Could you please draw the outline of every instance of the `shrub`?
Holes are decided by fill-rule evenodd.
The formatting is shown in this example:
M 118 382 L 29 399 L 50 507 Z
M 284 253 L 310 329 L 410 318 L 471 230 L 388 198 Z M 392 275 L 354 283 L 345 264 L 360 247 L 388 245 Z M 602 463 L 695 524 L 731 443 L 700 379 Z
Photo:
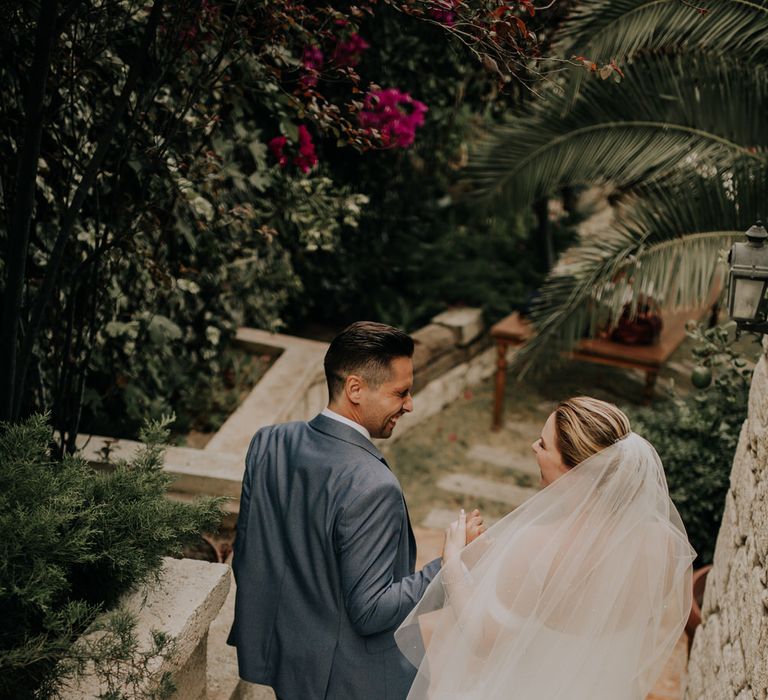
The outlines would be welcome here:
M 45 417 L 37 415 L 21 423 L 2 426 L 0 436 L 0 530 L 3 534 L 3 554 L 0 560 L 0 687 L 1 697 L 47 697 L 66 674 L 76 672 L 79 663 L 67 664 L 75 653 L 81 657 L 83 650 L 72 645 L 101 611 L 113 606 L 124 592 L 152 581 L 159 572 L 163 555 L 180 555 L 182 546 L 202 531 L 218 527 L 221 499 L 206 498 L 192 504 L 175 503 L 165 497 L 171 478 L 161 469 L 167 419 L 149 424 L 141 433 L 145 446 L 131 462 L 118 462 L 112 471 L 95 471 L 81 457 L 69 456 L 58 462 L 51 459 L 48 447 L 53 435 Z
M 700 365 L 713 371 L 714 381 L 708 386 L 683 397 L 672 398 L 653 407 L 634 411 L 632 416 L 634 429 L 654 445 L 664 465 L 671 496 L 681 515 L 692 545 L 698 553 L 697 565 L 712 563 L 717 535 L 720 527 L 733 459 L 743 422 L 746 418 L 751 371 L 748 362 L 736 348 L 725 326 L 705 330 L 700 327 L 690 333 L 700 342 L 693 352 Z

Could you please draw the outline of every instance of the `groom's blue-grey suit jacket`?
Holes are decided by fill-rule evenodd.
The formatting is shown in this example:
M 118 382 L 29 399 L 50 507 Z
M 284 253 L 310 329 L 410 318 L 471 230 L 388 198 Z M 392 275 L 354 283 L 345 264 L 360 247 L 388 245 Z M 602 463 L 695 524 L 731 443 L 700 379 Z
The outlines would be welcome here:
M 404 700 L 416 671 L 400 653 L 392 634 L 415 605 L 440 567 L 437 559 L 415 574 L 416 546 L 400 485 L 375 446 L 354 429 L 322 414 L 310 421 L 266 427 L 256 432 L 247 455 L 233 560 L 237 591 L 234 623 L 228 641 L 237 647 L 240 677 L 248 681 L 272 686 L 283 700 Z

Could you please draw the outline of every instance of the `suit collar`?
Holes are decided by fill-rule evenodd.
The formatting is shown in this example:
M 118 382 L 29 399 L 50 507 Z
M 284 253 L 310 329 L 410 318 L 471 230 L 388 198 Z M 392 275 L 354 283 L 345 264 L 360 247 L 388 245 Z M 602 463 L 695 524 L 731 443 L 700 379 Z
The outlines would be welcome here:
M 326 416 L 319 414 L 309 422 L 310 427 L 338 439 L 355 445 L 365 450 L 382 462 L 386 463 L 382 454 L 373 443 L 368 440 L 361 434 L 353 428 Z

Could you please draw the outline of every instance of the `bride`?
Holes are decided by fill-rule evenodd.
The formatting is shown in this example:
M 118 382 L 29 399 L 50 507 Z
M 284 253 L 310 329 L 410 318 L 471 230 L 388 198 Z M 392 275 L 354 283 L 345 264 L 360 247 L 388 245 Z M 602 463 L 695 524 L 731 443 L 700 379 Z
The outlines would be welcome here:
M 683 630 L 691 605 L 691 564 L 695 557 L 676 509 L 669 498 L 663 468 L 654 447 L 631 430 L 628 418 L 612 404 L 587 397 L 577 397 L 560 403 L 544 425 L 541 436 L 533 446 L 545 488 L 465 547 L 465 513 L 447 530 L 441 572 L 395 635 L 401 651 L 419 670 L 407 700 L 643 700 L 652 687 Z

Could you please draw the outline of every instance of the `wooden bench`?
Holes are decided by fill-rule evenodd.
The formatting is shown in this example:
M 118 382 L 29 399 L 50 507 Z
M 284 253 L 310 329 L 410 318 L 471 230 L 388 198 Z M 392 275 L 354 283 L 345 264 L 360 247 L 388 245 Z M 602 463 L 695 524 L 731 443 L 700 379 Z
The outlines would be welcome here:
M 614 342 L 608 339 L 590 338 L 580 340 L 572 351 L 565 354 L 570 359 L 618 367 L 644 370 L 646 377 L 643 398 L 644 403 L 649 403 L 652 399 L 658 372 L 686 336 L 686 323 L 691 319 L 699 320 L 707 311 L 710 315 L 710 326 L 716 315 L 716 305 L 708 305 L 695 309 L 685 309 L 672 312 L 662 312 L 663 325 L 658 341 L 652 345 L 630 345 Z M 497 348 L 497 361 L 492 429 L 497 431 L 501 426 L 506 380 L 507 360 L 507 348 L 521 346 L 532 336 L 531 325 L 515 311 L 491 327 L 491 335 L 495 339 Z

